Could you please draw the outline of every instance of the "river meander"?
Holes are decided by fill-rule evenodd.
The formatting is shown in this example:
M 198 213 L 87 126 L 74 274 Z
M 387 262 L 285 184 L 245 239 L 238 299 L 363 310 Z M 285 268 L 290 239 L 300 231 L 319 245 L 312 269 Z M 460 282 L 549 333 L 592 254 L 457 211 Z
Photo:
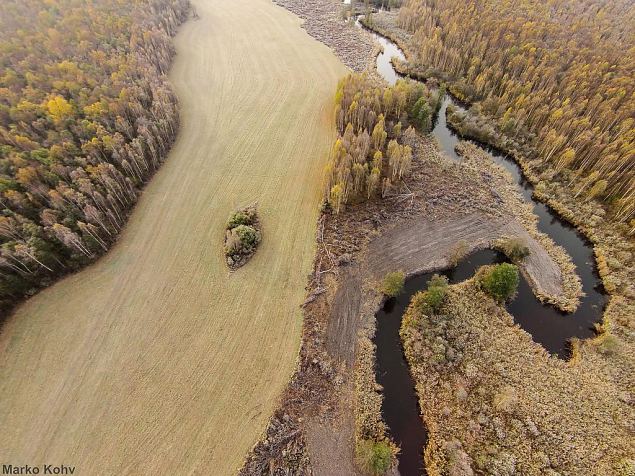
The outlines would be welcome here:
M 530 286 L 522 275 L 516 297 L 507 304 L 507 309 L 517 323 L 548 351 L 561 358 L 567 358 L 570 338 L 587 338 L 594 335 L 594 324 L 600 322 L 607 298 L 597 271 L 591 243 L 545 204 L 533 199 L 533 186 L 525 178 L 518 164 L 510 157 L 482 144 L 494 162 L 503 167 L 512 175 L 524 199 L 531 204 L 538 219 L 538 229 L 567 251 L 576 267 L 576 272 L 581 279 L 584 294 L 575 313 L 563 313 L 551 305 L 541 303 L 535 296 Z M 414 476 L 424 473 L 423 455 L 426 439 L 426 432 L 421 420 L 418 399 L 404 354 L 399 332 L 402 318 L 413 294 L 424 289 L 433 272 L 408 278 L 403 293 L 396 298 L 388 300 L 377 314 L 377 328 L 374 340 L 376 347 L 376 379 L 383 389 L 382 415 L 395 441 L 401 448 L 399 456 L 399 470 L 402 476 Z M 442 152 L 455 161 L 462 160 L 454 148 L 461 139 L 447 126 L 446 111 L 449 105 L 465 111 L 449 94 L 444 100 L 432 132 Z M 502 262 L 506 258 L 493 250 L 483 250 L 470 255 L 452 269 L 442 271 L 453 284 L 470 278 L 480 266 Z M 394 84 L 400 77 L 391 64 L 393 59 L 406 59 L 397 45 L 384 36 L 371 32 L 384 49 L 376 59 L 376 70 L 388 84 Z

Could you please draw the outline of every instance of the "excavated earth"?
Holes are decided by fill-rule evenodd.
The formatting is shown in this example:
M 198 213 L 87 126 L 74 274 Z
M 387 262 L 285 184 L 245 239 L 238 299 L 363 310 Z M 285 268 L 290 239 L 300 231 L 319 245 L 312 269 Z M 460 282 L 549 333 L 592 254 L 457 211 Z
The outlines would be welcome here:
M 413 168 L 407 181 L 407 189 L 387 198 L 350 206 L 338 215 L 323 212 L 317 236 L 318 249 L 304 307 L 305 319 L 300 363 L 281 405 L 266 435 L 250 454 L 242 474 L 261 474 L 266 466 L 305 475 L 311 469 L 315 475 L 357 474 L 353 464 L 355 435 L 356 392 L 374 394 L 377 388 L 360 388 L 355 373 L 361 354 L 368 352 L 368 340 L 374 331 L 374 314 L 381 299 L 378 289 L 380 280 L 386 272 L 400 269 L 409 275 L 448 266 L 456 242 L 466 242 L 466 252 L 490 246 L 493 240 L 507 236 L 522 236 L 531 248 L 532 256 L 523 264 L 523 272 L 530 276 L 537 289 L 557 295 L 562 291 L 561 269 L 546 250 L 511 213 L 522 200 L 511 180 L 506 178 L 494 164 L 485 164 L 479 170 L 467 164 L 458 164 L 440 154 L 432 138 L 419 137 L 414 152 Z M 500 193 L 500 187 L 507 187 L 506 193 Z

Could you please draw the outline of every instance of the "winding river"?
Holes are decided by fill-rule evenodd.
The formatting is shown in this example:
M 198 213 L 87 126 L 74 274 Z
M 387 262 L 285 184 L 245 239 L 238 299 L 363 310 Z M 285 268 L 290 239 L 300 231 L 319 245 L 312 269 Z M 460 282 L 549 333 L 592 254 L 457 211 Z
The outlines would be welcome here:
M 518 165 L 512 158 L 489 147 L 484 146 L 494 162 L 503 167 L 513 176 L 525 200 L 531 204 L 538 219 L 538 229 L 551 237 L 554 242 L 564 248 L 572 258 L 582 282 L 584 295 L 576 312 L 569 314 L 561 312 L 552 306 L 543 304 L 535 297 L 530 286 L 522 275 L 516 298 L 507 305 L 507 309 L 518 324 L 549 352 L 561 358 L 567 358 L 570 338 L 587 338 L 594 335 L 594 324 L 600 322 L 607 298 L 597 271 L 591 243 L 546 205 L 533 198 L 533 186 L 527 181 Z M 399 330 L 403 314 L 414 294 L 424 289 L 433 272 L 408 278 L 403 293 L 395 299 L 389 299 L 377 314 L 377 329 L 374 341 L 376 345 L 376 378 L 384 390 L 382 414 L 396 443 L 400 445 L 399 470 L 402 476 L 411 476 L 425 473 L 422 456 L 426 441 L 426 431 L 421 421 L 418 400 L 399 336 Z M 446 95 L 432 132 L 443 152 L 456 161 L 462 160 L 454 148 L 461 139 L 447 127 L 446 110 L 449 105 L 465 111 L 452 97 Z M 505 257 L 492 250 L 483 250 L 470 255 L 455 268 L 443 271 L 453 284 L 471 277 L 480 266 L 504 261 Z M 389 84 L 394 85 L 399 77 L 392 65 L 393 58 L 405 59 L 403 52 L 390 40 L 371 31 L 384 50 L 377 58 L 377 71 Z M 358 19 L 357 26 L 363 27 Z

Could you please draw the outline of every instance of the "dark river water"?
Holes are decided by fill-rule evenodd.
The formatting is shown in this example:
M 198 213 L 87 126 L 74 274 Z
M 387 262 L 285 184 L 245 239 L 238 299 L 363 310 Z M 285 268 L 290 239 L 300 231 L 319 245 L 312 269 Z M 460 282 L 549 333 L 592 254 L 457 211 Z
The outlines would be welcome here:
M 591 243 L 546 205 L 532 198 L 533 186 L 525 179 L 519 166 L 508 156 L 483 145 L 495 162 L 510 172 L 527 202 L 531 203 L 538 220 L 538 228 L 566 250 L 572 259 L 582 283 L 584 295 L 576 312 L 567 314 L 559 311 L 551 305 L 544 305 L 535 297 L 530 286 L 521 275 L 517 296 L 506 307 L 516 322 L 549 352 L 561 358 L 568 357 L 569 341 L 572 337 L 586 338 L 594 335 L 594 324 L 600 322 L 607 298 L 597 271 Z M 402 476 L 424 475 L 423 454 L 426 441 L 426 430 L 421 419 L 418 401 L 399 335 L 399 330 L 405 309 L 416 292 L 426 289 L 428 281 L 434 272 L 412 277 L 406 281 L 404 292 L 396 298 L 389 299 L 377 314 L 377 328 L 374 340 L 376 347 L 376 379 L 383 389 L 382 415 L 395 442 L 400 445 L 399 470 Z M 468 256 L 456 268 L 442 271 L 453 284 L 470 278 L 480 266 L 505 261 L 505 257 L 492 250 L 483 250 Z M 446 110 L 451 103 L 459 109 L 465 110 L 448 95 L 444 100 L 432 132 L 443 151 L 454 160 L 460 161 L 461 157 L 454 151 L 460 138 L 447 127 Z M 393 58 L 405 59 L 402 51 L 388 39 L 373 32 L 374 37 L 385 49 L 377 58 L 377 72 L 393 86 L 399 77 L 391 63 Z

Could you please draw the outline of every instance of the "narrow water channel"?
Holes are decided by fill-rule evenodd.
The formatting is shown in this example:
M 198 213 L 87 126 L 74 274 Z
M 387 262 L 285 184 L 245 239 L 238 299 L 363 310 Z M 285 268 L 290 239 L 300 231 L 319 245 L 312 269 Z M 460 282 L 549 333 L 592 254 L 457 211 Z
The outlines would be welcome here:
M 566 359 L 569 348 L 568 342 L 572 337 L 587 338 L 594 335 L 594 324 L 600 322 L 603 310 L 607 299 L 596 266 L 592 244 L 572 226 L 562 219 L 549 207 L 533 198 L 533 185 L 526 180 L 519 165 L 510 157 L 490 147 L 483 146 L 495 163 L 503 167 L 511 174 L 525 201 L 532 204 L 534 214 L 538 217 L 538 229 L 567 251 L 576 267 L 576 271 L 582 282 L 584 295 L 575 313 L 562 313 L 553 306 L 542 304 L 534 295 L 529 285 L 524 280 L 520 285 L 517 297 L 506 308 L 514 317 L 515 321 L 549 352 Z M 433 132 L 445 154 L 459 162 L 461 158 L 454 150 L 460 138 L 447 127 L 445 112 L 449 103 L 462 112 L 466 111 L 448 95 L 444 101 Z
M 414 383 L 402 347 L 399 332 L 403 315 L 413 295 L 427 287 L 428 280 L 436 273 L 446 275 L 451 283 L 457 283 L 470 278 L 480 266 L 504 261 L 505 257 L 492 250 L 481 250 L 468 256 L 456 267 L 449 269 L 417 275 L 407 280 L 403 292 L 395 298 L 388 299 L 381 310 L 376 314 L 377 325 L 374 341 L 376 348 L 376 380 L 383 388 L 382 415 L 390 430 L 391 435 L 401 449 L 399 457 L 399 471 L 402 476 L 411 476 L 425 474 L 423 463 L 423 452 L 427 439 L 427 433 L 420 416 L 420 409 Z
M 482 145 L 489 153 L 493 161 L 510 172 L 526 201 L 531 203 L 538 218 L 538 229 L 552 238 L 555 243 L 563 247 L 571 257 L 581 280 L 584 294 L 575 313 L 567 314 L 559 311 L 551 305 L 543 305 L 534 295 L 530 286 L 522 276 L 516 298 L 506 306 L 518 324 L 549 352 L 561 358 L 567 358 L 570 338 L 586 338 L 594 335 L 594 324 L 600 322 L 607 298 L 597 271 L 591 243 L 547 206 L 533 198 L 533 186 L 525 179 L 520 168 L 512 158 L 493 149 Z M 377 329 L 374 341 L 376 345 L 376 379 L 383 387 L 382 415 L 395 441 L 400 445 L 399 470 L 402 476 L 424 475 L 423 454 L 426 441 L 426 430 L 422 423 L 416 392 L 403 351 L 399 331 L 404 312 L 415 293 L 426 288 L 432 272 L 408 278 L 404 291 L 398 298 L 388 300 L 377 314 Z M 447 127 L 446 111 L 450 103 L 461 111 L 465 110 L 448 95 L 444 100 L 432 132 L 443 152 L 456 161 L 463 160 L 454 150 L 460 138 Z M 456 267 L 442 272 L 454 283 L 470 278 L 480 266 L 501 262 L 505 258 L 493 250 L 483 250 L 469 256 Z M 371 31 L 375 39 L 385 48 L 377 58 L 377 72 L 391 85 L 395 84 L 399 76 L 392 66 L 392 58 L 405 59 L 404 54 L 392 41 Z M 362 27 L 358 19 L 356 25 Z

